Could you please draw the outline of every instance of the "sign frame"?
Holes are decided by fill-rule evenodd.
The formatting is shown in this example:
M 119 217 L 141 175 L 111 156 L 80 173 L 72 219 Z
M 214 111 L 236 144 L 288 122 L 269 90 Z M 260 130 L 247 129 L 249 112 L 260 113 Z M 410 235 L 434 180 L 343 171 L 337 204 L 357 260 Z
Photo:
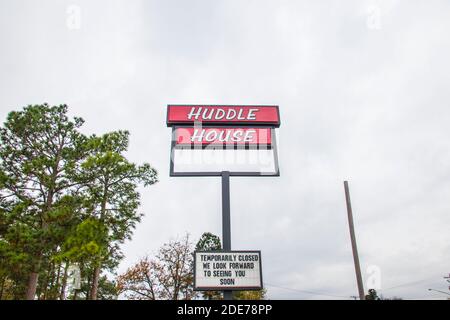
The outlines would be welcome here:
M 206 126 L 222 126 L 226 125 L 239 126 L 268 126 L 276 128 L 280 128 L 281 122 L 280 113 L 278 105 L 212 105 L 204 104 L 206 105 L 198 104 L 167 104 L 166 123 L 167 127 L 171 127 L 181 125 L 194 125 L 195 122 L 199 122 Z M 278 121 L 277 123 L 272 122 L 256 121 L 221 121 L 208 121 L 206 122 L 198 120 L 196 121 L 189 121 L 169 122 L 169 110 L 171 106 L 177 107 L 241 107 L 246 107 L 269 108 L 275 108 L 276 110 Z
M 178 128 L 189 128 L 193 125 L 173 125 L 172 128 L 171 141 L 169 177 L 209 177 L 222 176 L 222 171 L 204 171 L 182 172 L 174 172 L 174 150 L 182 148 L 182 147 L 176 145 L 175 136 L 175 130 Z M 271 146 L 265 150 L 273 150 L 273 154 L 275 170 L 273 172 L 269 172 L 251 171 L 247 172 L 241 171 L 229 171 L 230 176 L 253 177 L 251 176 L 266 177 L 279 177 L 280 173 L 278 157 L 276 135 L 275 128 L 271 128 Z M 234 150 L 239 149 L 248 149 L 248 147 L 238 146 L 234 146 Z M 235 128 L 235 125 L 223 125 L 220 127 L 227 128 Z M 253 128 L 266 128 L 268 126 L 258 125 L 256 126 L 250 126 Z M 207 125 L 202 127 L 207 128 Z
M 225 290 L 240 291 L 256 291 L 264 289 L 263 277 L 262 264 L 262 257 L 261 250 L 207 250 L 205 251 L 202 250 L 198 251 L 194 251 L 194 258 L 193 283 L 194 291 L 221 291 Z M 231 287 L 227 286 L 223 287 L 196 287 L 196 255 L 198 253 L 256 253 L 260 256 L 259 257 L 260 282 L 261 286 L 257 287 Z

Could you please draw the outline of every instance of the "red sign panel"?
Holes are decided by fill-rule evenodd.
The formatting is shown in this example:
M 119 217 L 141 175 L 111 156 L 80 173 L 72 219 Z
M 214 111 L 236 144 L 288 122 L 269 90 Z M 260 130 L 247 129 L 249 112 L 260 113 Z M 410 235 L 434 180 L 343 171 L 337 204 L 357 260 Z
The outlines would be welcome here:
M 266 125 L 275 127 L 279 127 L 280 123 L 278 106 L 250 106 L 226 105 L 222 106 L 202 105 L 168 105 L 167 121 L 167 125 L 172 126 L 178 124 L 194 124 L 194 122 L 200 122 L 204 124 L 212 124 L 223 125 L 227 124 L 256 125 Z
M 243 128 L 209 127 L 180 127 L 175 130 L 175 145 L 188 145 L 201 144 L 202 146 L 211 145 L 259 145 L 263 145 L 270 146 L 272 142 L 271 135 L 271 128 L 253 128 L 247 127 Z

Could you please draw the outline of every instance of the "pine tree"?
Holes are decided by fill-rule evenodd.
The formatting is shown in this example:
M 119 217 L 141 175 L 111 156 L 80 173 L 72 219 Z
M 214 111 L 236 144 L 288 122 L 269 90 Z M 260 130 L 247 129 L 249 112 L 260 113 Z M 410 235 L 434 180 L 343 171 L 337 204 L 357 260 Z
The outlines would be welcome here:
M 140 195 L 137 189 L 139 184 L 147 186 L 157 183 L 157 172 L 149 164 L 137 165 L 127 160 L 124 154 L 127 150 L 129 142 L 129 133 L 125 131 L 116 131 L 98 137 L 92 136 L 89 142 L 90 154 L 82 165 L 82 174 L 80 180 L 85 186 L 83 193 L 87 204 L 87 214 L 91 217 L 97 219 L 106 229 L 104 241 L 106 247 L 102 253 L 92 259 L 94 267 L 92 278 L 92 288 L 90 294 L 90 299 L 97 299 L 98 284 L 101 270 L 105 262 L 110 258 L 121 254 L 119 244 L 130 238 L 135 226 L 140 220 L 142 215 L 137 210 L 140 202 Z
M 84 291 L 76 291 L 74 296 L 97 299 L 99 284 L 110 288 L 100 296 L 111 296 L 111 283 L 101 275 L 101 269 L 113 271 L 123 256 L 119 245 L 129 238 L 142 215 L 138 210 L 140 195 L 137 189 L 140 183 L 146 186 L 157 183 L 157 172 L 148 164 L 137 165 L 127 160 L 124 154 L 128 149 L 129 135 L 128 131 L 119 131 L 97 136 L 86 137 L 79 131 L 84 121 L 80 118 L 69 119 L 67 105 L 51 106 L 44 104 L 25 107 L 22 111 L 10 112 L 4 125 L 0 130 L 0 298 L 27 299 L 64 299 L 66 295 L 68 272 L 71 265 L 76 263 L 80 265 Z
M 9 261 L 20 261 L 24 266 L 23 270 L 29 273 L 25 298 L 30 299 L 35 298 L 41 266 L 48 257 L 48 253 L 55 249 L 68 221 L 72 218 L 73 211 L 66 205 L 70 202 L 67 198 L 77 184 L 72 178 L 81 161 L 85 156 L 85 147 L 86 138 L 78 131 L 84 121 L 80 118 L 69 119 L 67 115 L 68 109 L 66 105 L 55 106 L 43 105 L 26 106 L 22 111 L 16 111 L 10 112 L 4 125 L 0 130 L 0 207 L 1 218 L 8 226 L 2 241 L 7 242 L 11 256 Z

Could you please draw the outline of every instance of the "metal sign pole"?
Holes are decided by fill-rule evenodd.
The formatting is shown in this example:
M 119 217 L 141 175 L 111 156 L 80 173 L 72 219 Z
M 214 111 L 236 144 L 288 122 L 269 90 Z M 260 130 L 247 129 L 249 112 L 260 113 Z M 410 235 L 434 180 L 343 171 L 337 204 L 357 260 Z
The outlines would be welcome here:
M 230 171 L 224 171 L 221 173 L 222 187 L 222 235 L 223 251 L 231 251 L 231 239 L 230 206 Z M 223 290 L 224 300 L 232 300 L 232 290 Z

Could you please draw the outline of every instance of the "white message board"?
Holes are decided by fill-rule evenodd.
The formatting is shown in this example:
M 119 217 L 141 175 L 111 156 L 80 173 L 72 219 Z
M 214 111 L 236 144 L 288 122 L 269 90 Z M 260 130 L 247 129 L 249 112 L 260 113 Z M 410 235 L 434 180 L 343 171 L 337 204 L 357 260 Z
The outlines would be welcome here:
M 195 258 L 194 283 L 194 290 L 257 290 L 262 289 L 261 251 L 195 251 Z

